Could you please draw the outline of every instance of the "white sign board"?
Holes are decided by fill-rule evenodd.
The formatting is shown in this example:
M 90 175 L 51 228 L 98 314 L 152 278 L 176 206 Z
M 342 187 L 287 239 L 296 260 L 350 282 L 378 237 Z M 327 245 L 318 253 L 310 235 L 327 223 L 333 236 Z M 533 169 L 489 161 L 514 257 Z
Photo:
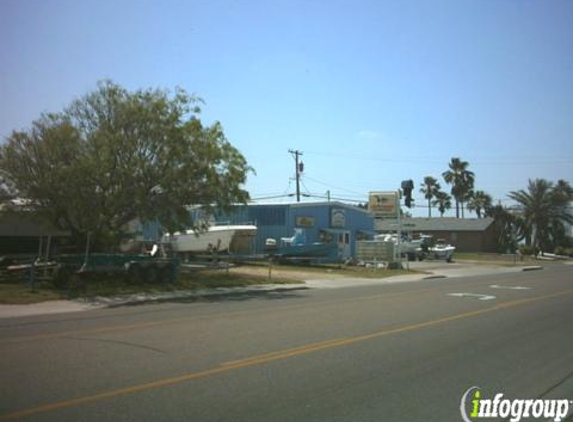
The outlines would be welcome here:
M 342 209 L 333 208 L 331 211 L 331 227 L 336 228 L 344 228 L 346 225 L 346 218 L 345 211 Z
M 397 219 L 399 211 L 399 194 L 396 190 L 391 192 L 370 192 L 369 195 L 368 209 L 375 217 L 382 218 L 388 218 Z

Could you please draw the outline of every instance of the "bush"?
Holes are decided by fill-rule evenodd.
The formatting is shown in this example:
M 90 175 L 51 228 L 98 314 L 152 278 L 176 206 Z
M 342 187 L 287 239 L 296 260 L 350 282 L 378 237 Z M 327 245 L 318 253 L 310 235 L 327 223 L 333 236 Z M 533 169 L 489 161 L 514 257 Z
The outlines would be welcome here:
M 557 246 L 556 248 L 555 246 L 554 253 L 556 255 L 566 255 L 566 251 L 564 247 L 562 246 Z
M 530 256 L 535 254 L 535 250 L 534 246 L 530 245 L 519 245 L 519 250 L 522 255 Z

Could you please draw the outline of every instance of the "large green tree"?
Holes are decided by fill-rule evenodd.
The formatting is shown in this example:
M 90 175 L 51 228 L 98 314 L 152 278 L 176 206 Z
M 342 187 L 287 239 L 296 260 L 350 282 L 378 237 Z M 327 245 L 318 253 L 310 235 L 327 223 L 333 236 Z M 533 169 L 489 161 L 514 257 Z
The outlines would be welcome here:
M 474 173 L 468 170 L 469 163 L 460 159 L 459 157 L 453 157 L 448 165 L 450 170 L 445 171 L 442 175 L 446 183 L 451 185 L 451 193 L 455 200 L 456 208 L 456 217 L 460 218 L 460 204 L 463 216 L 463 205 L 473 188 L 475 177 Z
M 532 233 L 531 242 L 534 247 L 538 249 L 545 250 L 553 246 L 557 246 L 559 236 L 564 232 L 563 228 L 565 223 L 573 224 L 573 218 L 569 206 L 573 198 L 573 189 L 568 182 L 561 180 L 555 185 L 551 182 L 544 179 L 530 180 L 526 190 L 512 191 L 508 196 L 520 204 L 523 209 L 523 217 L 528 227 L 528 231 Z
M 127 224 L 135 219 L 143 221 L 157 220 L 169 231 L 192 225 L 187 205 L 228 208 L 233 204 L 246 202 L 249 194 L 242 188 L 251 169 L 243 156 L 226 138 L 220 123 L 204 126 L 199 118 L 201 100 L 178 88 L 173 94 L 163 90 L 149 89 L 131 92 L 109 81 L 102 81 L 96 90 L 74 101 L 63 112 L 44 115 L 33 123 L 30 130 L 12 133 L 0 148 L 0 184 L 11 199 L 25 199 L 27 206 L 50 220 L 62 229 L 69 230 L 78 241 L 90 233 L 102 248 L 112 248 L 126 236 Z
M 434 177 L 430 176 L 425 176 L 424 180 L 420 189 L 420 192 L 423 193 L 425 198 L 428 202 L 428 217 L 431 218 L 432 199 L 436 197 L 437 194 L 440 190 L 440 185 Z

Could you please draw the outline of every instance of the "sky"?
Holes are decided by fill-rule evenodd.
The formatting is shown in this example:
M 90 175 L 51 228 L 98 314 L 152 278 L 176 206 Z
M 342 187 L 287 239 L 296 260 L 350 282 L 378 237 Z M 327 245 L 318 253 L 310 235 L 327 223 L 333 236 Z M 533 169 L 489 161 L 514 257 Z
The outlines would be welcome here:
M 573 1 L 541 0 L 187 0 L 0 0 L 0 143 L 15 130 L 26 130 L 42 113 L 61 111 L 74 99 L 96 89 L 97 82 L 107 78 L 129 89 L 181 87 L 205 100 L 201 119 L 207 124 L 220 121 L 230 142 L 240 150 L 257 173 L 250 174 L 245 187 L 258 202 L 293 202 L 295 166 L 289 149 L 303 151 L 302 193 L 314 195 L 305 201 L 322 201 L 330 190 L 331 199 L 366 202 L 369 191 L 394 191 L 404 179 L 414 180 L 415 216 L 428 215 L 419 189 L 425 175 L 435 176 L 448 191 L 441 175 L 452 157 L 462 157 L 476 176 L 475 188 L 489 192 L 497 203 L 512 205 L 506 194 L 527 187 L 528 179 L 573 180 Z

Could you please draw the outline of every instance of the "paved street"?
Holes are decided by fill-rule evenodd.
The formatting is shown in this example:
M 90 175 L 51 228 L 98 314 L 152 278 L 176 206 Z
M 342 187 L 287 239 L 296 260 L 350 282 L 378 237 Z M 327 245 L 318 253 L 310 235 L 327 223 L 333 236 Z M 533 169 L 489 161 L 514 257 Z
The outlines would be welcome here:
M 245 293 L 218 297 L 181 299 L 168 302 L 63 314 L 0 319 L 0 420 L 53 421 L 331 421 L 461 421 L 460 402 L 462 395 L 474 385 L 490 396 L 499 392 L 510 398 L 573 398 L 573 266 L 556 265 L 532 272 L 508 272 L 472 276 L 337 288 Z

